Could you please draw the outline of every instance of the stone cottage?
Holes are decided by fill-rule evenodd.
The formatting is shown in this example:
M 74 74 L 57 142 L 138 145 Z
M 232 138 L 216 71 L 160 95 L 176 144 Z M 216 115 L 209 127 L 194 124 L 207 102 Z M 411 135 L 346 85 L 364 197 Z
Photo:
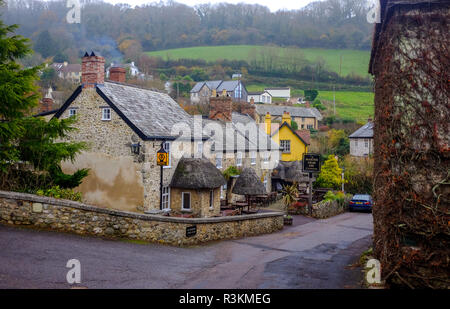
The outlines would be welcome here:
M 194 157 L 198 159 L 204 157 L 220 170 L 232 164 L 239 166 L 247 162 L 255 168 L 261 178 L 264 174 L 258 158 L 253 157 L 253 152 L 261 155 L 263 146 L 258 146 L 257 140 L 268 138 L 263 134 L 250 141 L 255 130 L 239 131 L 247 129 L 241 122 L 254 121 L 246 115 L 237 115 L 228 122 L 217 120 L 220 116 L 204 119 L 200 116 L 190 116 L 168 95 L 160 92 L 122 83 L 124 72 L 119 70 L 110 76 L 116 80 L 104 81 L 104 58 L 93 54 L 82 57 L 82 83 L 54 116 L 58 118 L 77 117 L 76 127 L 77 131 L 69 133 L 68 139 L 87 142 L 89 149 L 78 155 L 75 162 L 63 162 L 63 170 L 70 172 L 80 168 L 90 168 L 90 174 L 77 189 L 82 192 L 86 202 L 99 206 L 131 211 L 159 211 L 163 209 L 178 208 L 184 191 L 180 192 L 176 181 L 172 181 L 180 159 Z M 169 165 L 163 168 L 163 179 L 162 196 L 160 197 L 160 183 L 161 169 L 157 165 L 156 154 L 162 148 L 169 153 Z M 214 190 L 214 212 L 196 212 L 204 216 L 215 215 L 219 204 L 220 192 L 219 188 L 199 187 L 199 190 Z M 264 152 L 265 167 L 270 174 L 271 160 L 276 160 L 276 143 L 268 152 Z

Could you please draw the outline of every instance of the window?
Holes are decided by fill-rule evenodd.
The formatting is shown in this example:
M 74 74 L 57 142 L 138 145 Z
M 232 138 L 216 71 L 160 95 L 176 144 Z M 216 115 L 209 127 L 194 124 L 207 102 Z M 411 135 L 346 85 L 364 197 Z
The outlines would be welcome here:
M 102 120 L 111 120 L 111 109 L 109 108 L 102 108 Z
M 70 108 L 69 111 L 69 117 L 72 117 L 76 115 L 76 109 L 74 108 Z
M 364 139 L 365 147 L 366 148 L 370 147 L 369 146 L 369 142 L 368 139 Z
M 226 184 L 222 186 L 221 185 L 220 197 L 221 199 L 225 199 L 226 197 L 227 188 L 227 184 Z
M 238 152 L 236 158 L 236 165 L 238 166 L 242 166 L 242 160 L 243 156 L 242 152 Z
M 251 153 L 251 165 L 256 165 L 256 153 L 257 152 L 253 151 Z
M 291 140 L 280 140 L 280 147 L 282 148 L 282 152 L 285 153 L 289 153 L 291 152 L 290 141 Z
M 214 190 L 210 190 L 210 201 L 209 205 L 210 209 L 213 209 L 214 207 Z
M 162 198 L 162 209 L 170 209 L 170 187 L 166 186 L 168 187 L 163 187 Z
M 164 166 L 164 168 L 170 168 L 171 166 L 171 143 L 169 142 L 165 142 L 163 145 L 164 150 L 168 153 L 169 159 L 169 164 L 168 166 Z
M 221 169 L 222 167 L 222 154 L 218 153 L 217 155 L 216 153 L 216 168 Z
M 188 192 L 182 192 L 182 210 L 191 210 L 191 194 Z
M 270 156 L 269 152 L 264 152 L 263 155 L 263 163 L 267 163 L 269 162 L 269 158 Z
M 242 98 L 242 86 L 239 82 L 239 84 L 235 90 L 235 98 Z
M 302 117 L 302 122 L 305 122 L 305 117 Z
M 355 139 L 355 147 L 358 147 L 358 141 L 359 140 Z
M 307 129 L 313 129 L 313 125 L 309 124 L 307 125 Z
M 203 153 L 203 142 L 198 142 L 197 147 L 197 155 L 201 157 Z
M 301 128 L 304 129 L 304 125 L 302 123 Z

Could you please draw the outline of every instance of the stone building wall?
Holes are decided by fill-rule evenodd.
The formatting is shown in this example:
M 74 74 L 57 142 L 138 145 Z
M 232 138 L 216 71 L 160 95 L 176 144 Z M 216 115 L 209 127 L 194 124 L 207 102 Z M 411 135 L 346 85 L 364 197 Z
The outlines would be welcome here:
M 181 213 L 191 214 L 197 217 L 207 218 L 209 217 L 220 216 L 220 188 L 214 189 L 214 200 L 212 210 L 210 207 L 210 189 L 192 190 L 189 189 L 171 188 L 171 209 L 176 212 Z M 182 192 L 189 192 L 191 195 L 191 210 L 182 210 Z
M 76 202 L 13 192 L 0 191 L 0 223 L 4 224 L 22 226 L 74 233 L 82 235 L 92 235 L 102 237 L 133 239 L 151 242 L 181 246 L 198 244 L 216 240 L 237 238 L 258 235 L 278 231 L 283 228 L 283 214 L 279 212 L 240 216 L 213 218 L 189 219 L 140 214 L 101 208 L 87 205 Z M 186 237 L 186 228 L 195 226 L 197 231 L 196 236 Z
M 373 154 L 373 138 L 351 138 L 350 141 L 350 155 L 354 156 L 361 157 L 367 156 Z M 366 144 L 366 140 L 367 142 L 367 147 Z

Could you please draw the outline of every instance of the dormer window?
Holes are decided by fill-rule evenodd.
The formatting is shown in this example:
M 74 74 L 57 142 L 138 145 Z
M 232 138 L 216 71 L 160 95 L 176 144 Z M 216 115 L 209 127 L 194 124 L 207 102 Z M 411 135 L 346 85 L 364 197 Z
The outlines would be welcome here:
M 111 109 L 109 108 L 102 108 L 102 120 L 107 121 L 111 120 Z

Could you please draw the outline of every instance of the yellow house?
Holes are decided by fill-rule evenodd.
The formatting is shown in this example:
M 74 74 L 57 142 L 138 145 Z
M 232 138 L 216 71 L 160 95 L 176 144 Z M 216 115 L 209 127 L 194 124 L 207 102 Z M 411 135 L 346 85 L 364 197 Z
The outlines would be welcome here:
M 310 132 L 307 130 L 294 130 L 291 126 L 291 117 L 289 113 L 285 112 L 282 117 L 282 121 L 281 124 L 275 124 L 280 127 L 272 126 L 271 120 L 271 116 L 268 112 L 265 117 L 266 129 L 266 133 L 271 136 L 274 141 L 278 143 L 283 150 L 281 156 L 281 161 L 297 161 L 302 160 L 304 153 L 307 153 L 310 142 Z

